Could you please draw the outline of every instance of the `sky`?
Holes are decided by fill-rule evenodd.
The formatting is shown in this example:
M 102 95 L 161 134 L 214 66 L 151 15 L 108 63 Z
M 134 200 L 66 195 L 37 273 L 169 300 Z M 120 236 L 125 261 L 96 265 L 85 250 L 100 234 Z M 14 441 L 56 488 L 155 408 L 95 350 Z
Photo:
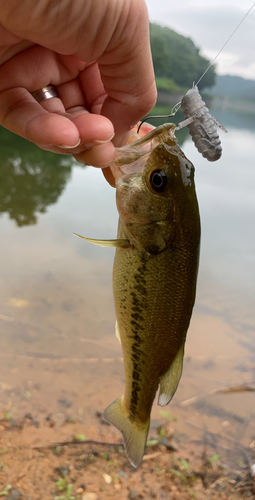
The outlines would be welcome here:
M 163 0 L 146 0 L 149 13 L 150 21 L 155 22 L 163 26 L 167 26 L 173 29 L 179 33 L 192 39 L 196 46 L 200 48 L 200 53 L 212 61 L 246 13 L 254 3 L 253 0 Z M 216 60 L 216 70 L 218 74 L 227 74 L 240 76 L 244 78 L 255 80 L 255 4 L 253 8 Z

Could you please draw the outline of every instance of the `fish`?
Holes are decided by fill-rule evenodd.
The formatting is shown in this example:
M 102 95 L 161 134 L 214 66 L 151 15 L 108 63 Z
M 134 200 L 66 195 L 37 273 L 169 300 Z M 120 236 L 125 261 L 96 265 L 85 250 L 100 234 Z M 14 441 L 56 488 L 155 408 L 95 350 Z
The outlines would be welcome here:
M 108 406 L 104 413 L 105 418 L 122 432 L 126 454 L 132 466 L 138 467 L 143 457 L 149 430 L 151 409 L 159 386 L 158 404 L 163 407 L 170 402 L 176 391 L 182 372 L 185 341 L 195 300 L 200 244 L 200 219 L 194 181 L 194 167 L 181 150 L 174 134 L 175 125 L 169 123 L 156 128 L 133 143 L 117 149 L 116 158 L 111 167 L 116 183 L 116 200 L 119 217 L 117 239 L 109 240 L 98 240 L 83 238 L 98 245 L 116 248 L 113 270 L 113 291 L 116 315 L 116 334 L 122 344 L 125 378 L 125 390 L 123 395 Z

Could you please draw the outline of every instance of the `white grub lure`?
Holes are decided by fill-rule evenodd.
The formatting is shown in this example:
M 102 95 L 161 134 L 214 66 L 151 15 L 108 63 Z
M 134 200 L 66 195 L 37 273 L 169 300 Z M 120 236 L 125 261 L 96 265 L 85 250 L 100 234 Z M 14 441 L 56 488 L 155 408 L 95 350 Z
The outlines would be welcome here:
M 186 120 L 180 122 L 176 128 L 177 131 L 185 126 L 189 128 L 192 139 L 198 151 L 209 161 L 216 161 L 221 157 L 222 151 L 221 142 L 216 127 L 216 125 L 226 132 L 227 131 L 210 113 L 198 90 L 197 86 L 194 85 L 182 98 L 181 105 Z
M 171 113 L 167 115 L 160 115 L 150 116 L 141 121 L 137 131 L 138 133 L 145 121 L 151 118 L 168 118 L 174 116 L 180 107 L 182 108 L 185 118 L 185 119 L 178 124 L 175 129 L 177 131 L 187 126 L 190 132 L 193 142 L 198 150 L 207 160 L 212 162 L 217 160 L 221 157 L 222 151 L 221 142 L 216 127 L 217 126 L 226 132 L 227 131 L 219 122 L 216 118 L 211 115 L 200 94 L 196 85 L 192 86 L 183 97 L 181 102 L 177 103 L 172 109 Z

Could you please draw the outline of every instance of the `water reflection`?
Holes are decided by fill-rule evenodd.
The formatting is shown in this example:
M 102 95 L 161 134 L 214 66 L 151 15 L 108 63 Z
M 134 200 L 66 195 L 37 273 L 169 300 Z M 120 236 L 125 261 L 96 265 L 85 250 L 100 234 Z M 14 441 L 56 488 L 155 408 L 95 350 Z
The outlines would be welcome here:
M 0 142 L 1 146 L 0 157 L 0 213 L 8 213 L 10 218 L 15 221 L 18 226 L 28 225 L 37 223 L 37 213 L 45 213 L 47 207 L 52 204 L 56 203 L 71 175 L 72 163 L 71 157 L 50 153 L 46 153 L 27 141 L 8 132 L 4 129 L 0 127 Z

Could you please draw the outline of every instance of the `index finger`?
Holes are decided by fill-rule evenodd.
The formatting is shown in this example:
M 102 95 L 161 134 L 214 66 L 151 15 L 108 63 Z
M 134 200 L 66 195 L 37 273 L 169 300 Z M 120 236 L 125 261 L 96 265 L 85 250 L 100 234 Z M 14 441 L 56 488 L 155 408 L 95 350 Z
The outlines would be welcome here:
M 116 29 L 111 41 L 104 53 L 99 59 L 98 62 L 102 80 L 107 96 L 102 107 L 101 113 L 112 121 L 115 129 L 115 141 L 116 145 L 122 144 L 124 135 L 129 130 L 143 117 L 152 109 L 156 101 L 156 87 L 150 46 L 149 31 L 149 24 L 147 8 L 143 0 L 131 0 L 129 12 L 126 21 L 125 29 L 120 30 Z M 119 24 L 124 21 L 120 19 Z

